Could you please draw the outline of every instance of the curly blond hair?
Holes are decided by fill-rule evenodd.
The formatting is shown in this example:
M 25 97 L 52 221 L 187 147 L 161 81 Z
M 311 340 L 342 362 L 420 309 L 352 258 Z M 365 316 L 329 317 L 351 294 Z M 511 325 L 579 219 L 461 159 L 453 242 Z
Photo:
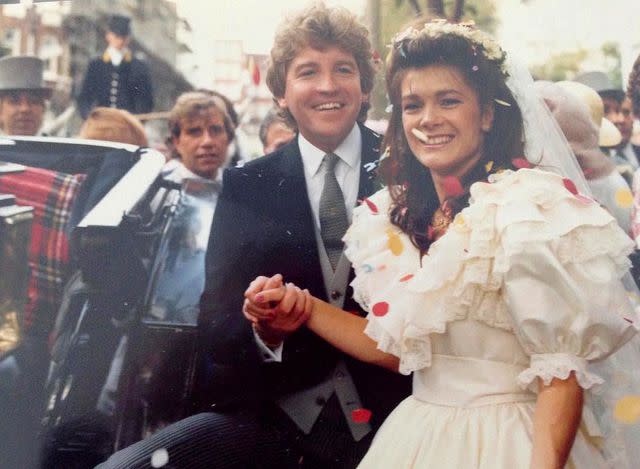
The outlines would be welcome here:
M 277 31 L 270 57 L 266 78 L 266 83 L 272 93 L 277 105 L 277 98 L 284 97 L 286 86 L 286 75 L 290 64 L 301 50 L 307 47 L 322 49 L 333 46 L 352 54 L 358 66 L 362 93 L 367 94 L 373 89 L 375 70 L 373 65 L 371 45 L 367 28 L 359 22 L 355 15 L 342 7 L 329 8 L 320 3 L 309 7 L 282 22 Z M 296 121 L 287 109 L 280 109 L 281 115 L 293 129 L 297 129 Z M 369 102 L 363 102 L 358 119 L 364 122 L 369 108 Z

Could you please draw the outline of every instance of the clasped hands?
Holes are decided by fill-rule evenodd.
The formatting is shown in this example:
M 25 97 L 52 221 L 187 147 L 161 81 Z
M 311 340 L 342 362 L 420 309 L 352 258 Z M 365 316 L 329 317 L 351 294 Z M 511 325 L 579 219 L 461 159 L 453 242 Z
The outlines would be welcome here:
M 260 276 L 251 282 L 244 295 L 243 313 L 246 319 L 251 322 L 256 332 L 268 348 L 274 348 L 280 345 L 286 337 L 305 323 L 310 317 L 313 307 L 313 298 L 307 289 L 303 290 L 291 283 L 284 284 L 282 275 L 278 274 L 271 277 Z

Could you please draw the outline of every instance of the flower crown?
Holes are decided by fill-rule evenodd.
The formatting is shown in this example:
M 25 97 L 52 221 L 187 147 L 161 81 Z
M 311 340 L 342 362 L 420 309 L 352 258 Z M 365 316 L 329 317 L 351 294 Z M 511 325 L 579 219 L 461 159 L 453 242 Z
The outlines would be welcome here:
M 475 53 L 480 52 L 490 61 L 496 62 L 505 76 L 508 76 L 505 65 L 506 53 L 491 36 L 480 30 L 475 28 L 475 23 L 472 21 L 460 23 L 451 23 L 443 19 L 435 19 L 425 23 L 422 29 L 418 29 L 412 26 L 397 34 L 392 40 L 392 47 L 398 50 L 401 55 L 406 58 L 406 53 L 404 49 L 407 42 L 422 37 L 435 39 L 443 36 L 450 35 L 460 36 L 470 42 Z M 473 70 L 477 71 L 477 66 L 474 66 Z

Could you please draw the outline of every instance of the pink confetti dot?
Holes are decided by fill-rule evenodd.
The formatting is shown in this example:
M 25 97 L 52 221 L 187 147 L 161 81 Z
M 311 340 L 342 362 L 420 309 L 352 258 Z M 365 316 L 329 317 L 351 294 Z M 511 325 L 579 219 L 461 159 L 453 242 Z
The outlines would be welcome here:
M 564 187 L 572 193 L 572 194 L 577 195 L 578 193 L 577 189 L 574 183 L 569 179 L 565 178 L 561 181 L 563 181 Z

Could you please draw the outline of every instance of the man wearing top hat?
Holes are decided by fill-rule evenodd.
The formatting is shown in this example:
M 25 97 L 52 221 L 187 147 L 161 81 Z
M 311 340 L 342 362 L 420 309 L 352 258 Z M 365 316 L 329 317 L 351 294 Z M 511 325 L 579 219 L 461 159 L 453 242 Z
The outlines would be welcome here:
M 28 56 L 11 56 L 0 59 L 0 133 L 7 135 L 16 135 L 33 136 L 38 134 L 43 122 L 46 101 L 50 98 L 52 90 L 45 85 L 43 77 L 43 62 L 39 58 Z
M 633 128 L 633 117 L 631 100 L 627 97 L 622 89 L 613 85 L 613 84 L 605 73 L 598 71 L 583 73 L 575 78 L 575 80 L 593 88 L 599 94 L 603 101 L 605 112 L 605 117 L 615 124 L 622 136 L 620 144 L 609 150 L 610 156 L 614 157 L 615 161 L 619 168 L 629 173 L 640 168 L 640 147 L 633 145 L 630 141 Z
M 77 98 L 78 107 L 82 117 L 86 118 L 93 107 L 98 106 L 124 109 L 134 114 L 150 112 L 153 106 L 152 86 L 149 72 L 145 63 L 135 58 L 128 48 L 130 33 L 130 18 L 119 15 L 113 15 L 108 22 L 108 29 L 105 36 L 108 46 L 101 56 L 93 59 L 89 64 L 82 86 Z

